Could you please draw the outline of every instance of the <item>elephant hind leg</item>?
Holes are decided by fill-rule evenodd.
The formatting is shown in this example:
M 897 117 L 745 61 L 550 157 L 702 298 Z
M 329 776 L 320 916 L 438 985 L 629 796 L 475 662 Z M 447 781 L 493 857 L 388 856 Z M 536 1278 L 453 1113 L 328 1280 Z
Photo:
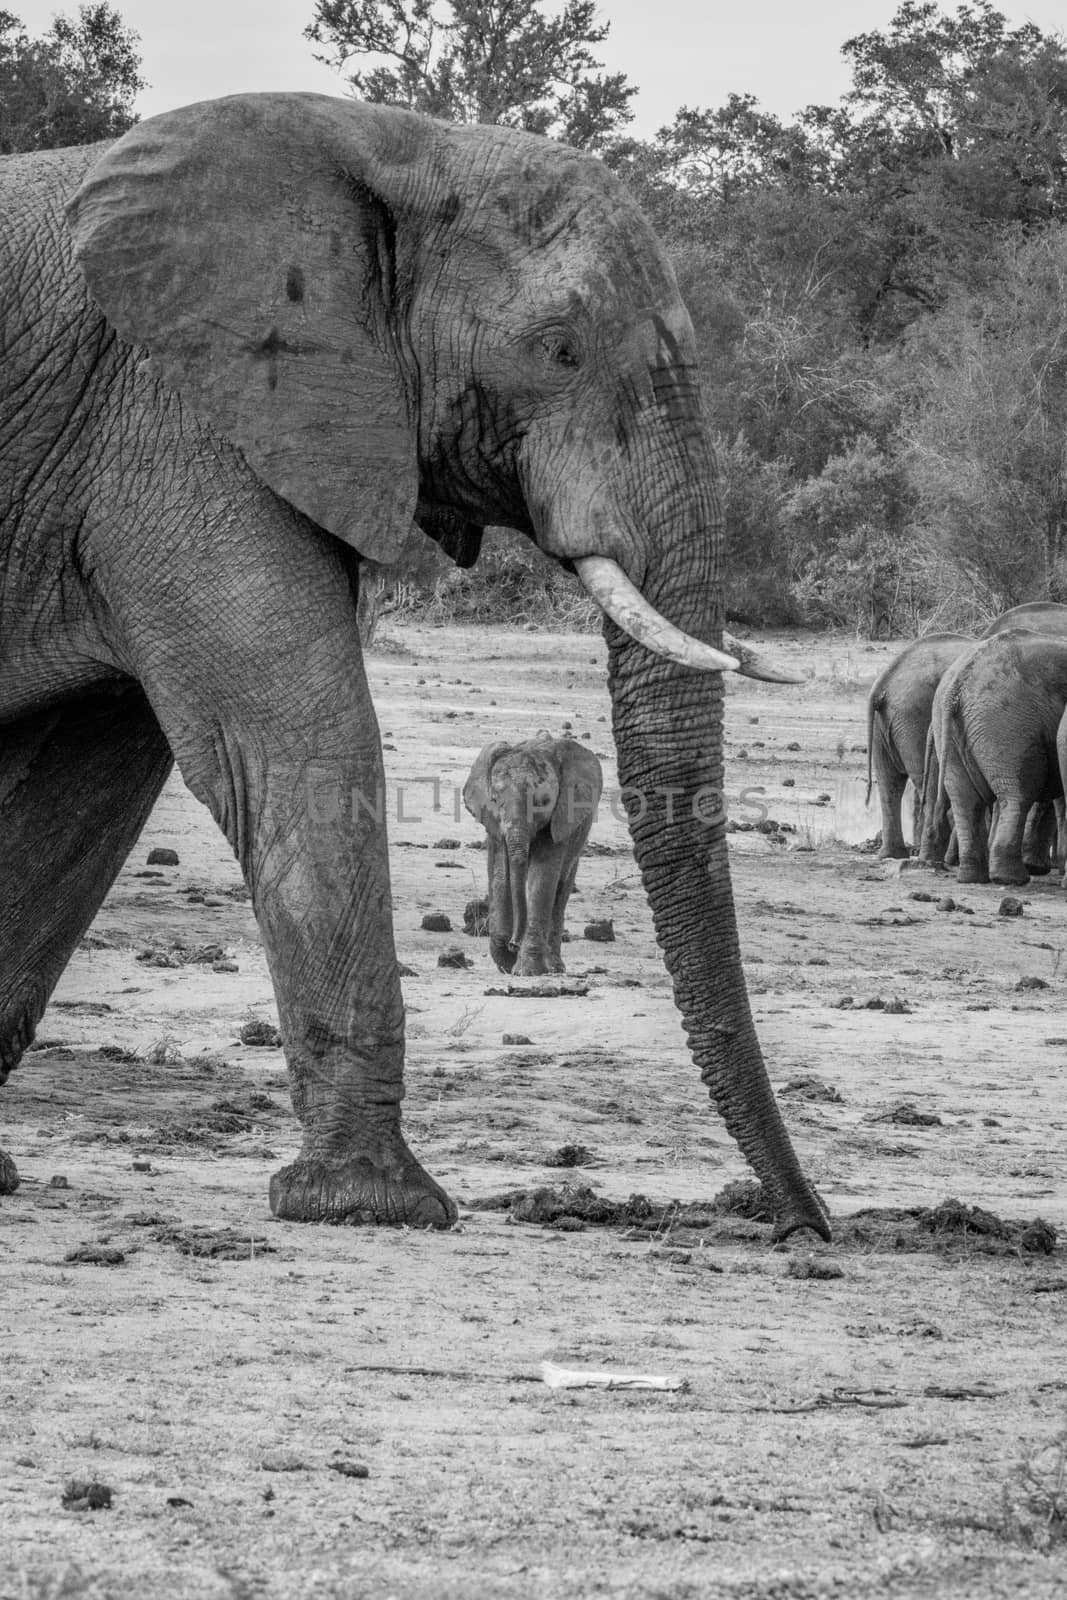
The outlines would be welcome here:
M 908 780 L 907 773 L 902 771 L 885 755 L 877 764 L 877 778 L 882 819 L 882 840 L 877 859 L 903 859 L 909 857 L 910 851 L 903 837 L 901 814 L 902 803 Z
M 1022 852 L 1023 863 L 1030 876 L 1044 876 L 1050 873 L 1057 855 L 1058 819 L 1054 801 L 1037 801 L 1031 806 L 1027 815 L 1023 837 Z
M 1022 886 L 1030 881 L 1030 873 L 1023 854 L 1023 840 L 1030 807 L 1026 799 L 1015 796 L 1000 798 L 997 815 L 992 829 L 989 851 L 989 881 L 1008 886 Z
M 87 696 L 0 728 L 0 1084 L 15 1066 L 30 1043 L 54 987 L 133 846 L 173 764 L 169 747 L 141 690 L 132 684 Z M 0 1152 L 0 1194 L 18 1182 L 12 1162 Z

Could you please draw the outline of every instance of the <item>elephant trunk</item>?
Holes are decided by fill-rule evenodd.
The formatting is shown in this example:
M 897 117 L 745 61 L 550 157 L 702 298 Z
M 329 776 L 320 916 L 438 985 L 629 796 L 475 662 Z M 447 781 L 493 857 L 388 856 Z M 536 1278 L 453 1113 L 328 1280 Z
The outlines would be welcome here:
M 639 866 L 693 1056 L 727 1126 L 760 1179 L 775 1217 L 776 1238 L 806 1226 L 828 1239 L 830 1230 L 822 1204 L 800 1168 L 772 1091 L 752 1021 L 741 963 L 726 847 L 721 742 L 723 687 L 721 674 L 697 672 L 651 653 L 608 617 L 605 621 L 619 778 Z M 647 597 L 657 610 L 689 634 L 717 644 L 721 622 L 721 592 L 713 571 L 703 579 L 691 570 L 663 573 Z
M 514 824 L 506 829 L 505 834 L 509 881 L 513 913 L 510 945 L 513 950 L 518 949 L 525 934 L 527 922 L 527 878 L 530 844 L 529 829 Z

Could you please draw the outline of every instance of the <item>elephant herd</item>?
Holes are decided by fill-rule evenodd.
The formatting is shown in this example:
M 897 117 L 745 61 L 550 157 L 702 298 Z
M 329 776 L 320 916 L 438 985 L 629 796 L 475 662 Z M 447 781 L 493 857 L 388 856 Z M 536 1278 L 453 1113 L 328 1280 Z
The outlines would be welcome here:
M 877 780 L 882 816 L 881 858 L 900 858 L 909 855 L 901 824 L 901 805 L 909 779 L 913 788 L 912 837 L 920 862 L 933 866 L 956 863 L 959 882 L 1025 885 L 1031 876 L 1065 868 L 1064 794 L 1067 789 L 1067 605 L 1037 602 L 1013 608 L 994 620 L 978 639 L 956 634 L 935 634 L 911 642 L 874 682 L 868 699 L 868 781 Z

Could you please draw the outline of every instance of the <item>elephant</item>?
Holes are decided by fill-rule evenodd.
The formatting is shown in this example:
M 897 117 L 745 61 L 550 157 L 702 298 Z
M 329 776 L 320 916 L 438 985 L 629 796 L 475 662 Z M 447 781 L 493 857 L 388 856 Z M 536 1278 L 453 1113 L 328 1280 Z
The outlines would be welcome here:
M 1046 872 L 1049 846 L 1048 824 L 1033 808 L 1050 807 L 1063 796 L 1056 740 L 1067 703 L 1067 640 L 1021 629 L 998 633 L 976 643 L 948 670 L 935 698 L 941 792 L 950 801 L 958 840 L 960 881 L 1023 885 L 1030 879 L 1026 856 L 1043 848 Z M 994 815 L 986 840 L 986 814 L 991 807 Z
M 954 865 L 958 855 L 946 791 L 939 785 L 938 758 L 935 729 L 941 725 L 943 698 L 934 702 L 924 761 L 923 791 L 926 799 L 922 809 L 923 822 L 919 859 L 926 866 Z M 1053 853 L 1062 866 L 1067 838 L 1063 802 L 1039 802 L 1027 820 L 1023 838 L 1023 860 L 1030 875 L 1048 874 Z M 1009 609 L 991 621 L 977 637 L 982 640 L 1010 630 L 1021 630 L 1067 638 L 1067 606 L 1052 602 L 1029 602 Z
M 499 970 L 525 976 L 564 972 L 561 948 L 566 904 L 574 887 L 579 860 L 587 841 L 604 785 L 600 761 L 593 752 L 572 737 L 554 738 L 544 729 L 531 740 L 515 744 L 497 740 L 485 746 L 475 760 L 462 792 L 466 808 L 487 831 L 490 954 Z
M 908 780 L 913 786 L 913 842 L 917 849 L 922 836 L 923 771 L 934 693 L 946 669 L 972 641 L 965 635 L 945 633 L 930 635 L 910 642 L 875 680 L 868 697 L 867 730 L 868 767 L 866 800 L 869 805 L 873 779 L 877 781 L 882 818 L 882 842 L 878 858 L 907 858 L 910 853 L 901 828 L 901 805 Z
M 111 145 L 6 157 L 0 166 L 4 362 L 0 390 L 0 724 L 0 1081 L 26 1051 L 53 987 L 132 846 L 173 762 L 228 838 L 249 886 L 275 992 L 301 1149 L 270 1181 L 270 1206 L 279 1219 L 450 1228 L 457 1209 L 409 1149 L 402 1128 L 404 1010 L 393 938 L 381 744 L 355 620 L 361 564 L 393 560 L 414 521 L 462 565 L 475 561 L 485 526 L 514 527 L 581 582 L 603 609 L 614 737 L 631 836 L 694 1060 L 724 1121 L 763 1184 L 777 1237 L 807 1226 L 828 1237 L 828 1218 L 789 1141 L 755 1033 L 741 967 L 722 816 L 722 674 L 741 664 L 722 639 L 721 511 L 694 335 L 670 264 L 634 198 L 600 161 L 532 134 L 490 125 L 453 126 L 406 110 L 316 94 L 242 94 L 179 108 L 141 122 Z

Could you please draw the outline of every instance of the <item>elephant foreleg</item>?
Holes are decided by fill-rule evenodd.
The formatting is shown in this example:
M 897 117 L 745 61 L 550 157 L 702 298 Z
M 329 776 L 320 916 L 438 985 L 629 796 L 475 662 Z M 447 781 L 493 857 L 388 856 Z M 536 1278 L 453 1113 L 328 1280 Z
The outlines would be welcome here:
M 507 853 L 503 841 L 490 829 L 487 834 L 489 901 L 489 937 L 491 958 L 500 971 L 510 973 L 515 966 L 516 953 L 511 943 L 511 933 L 513 922 L 513 910 Z
M 172 766 L 171 751 L 143 694 L 132 685 L 96 693 L 0 729 L 0 1084 L 30 1044 L 53 989 L 135 843 Z M 0 1152 L 0 1193 L 10 1192 L 18 1182 L 13 1163 Z
M 553 916 L 567 849 L 566 841 L 556 843 L 547 832 L 536 836 L 531 848 L 527 882 L 527 924 L 518 953 L 515 969 L 516 975 L 533 976 L 562 970 L 562 962 L 553 946 Z
M 404 1011 L 393 941 L 383 773 L 378 727 L 367 686 L 344 559 L 331 542 L 267 507 L 258 521 L 214 527 L 182 566 L 183 605 L 175 615 L 169 571 L 144 568 L 112 592 L 128 655 L 134 660 L 188 786 L 210 809 L 234 849 L 249 887 L 275 991 L 294 1107 L 304 1132 L 299 1157 L 271 1179 L 271 1207 L 288 1220 L 449 1226 L 457 1214 L 451 1201 L 423 1170 L 403 1139 L 400 1112 L 403 1089 Z

